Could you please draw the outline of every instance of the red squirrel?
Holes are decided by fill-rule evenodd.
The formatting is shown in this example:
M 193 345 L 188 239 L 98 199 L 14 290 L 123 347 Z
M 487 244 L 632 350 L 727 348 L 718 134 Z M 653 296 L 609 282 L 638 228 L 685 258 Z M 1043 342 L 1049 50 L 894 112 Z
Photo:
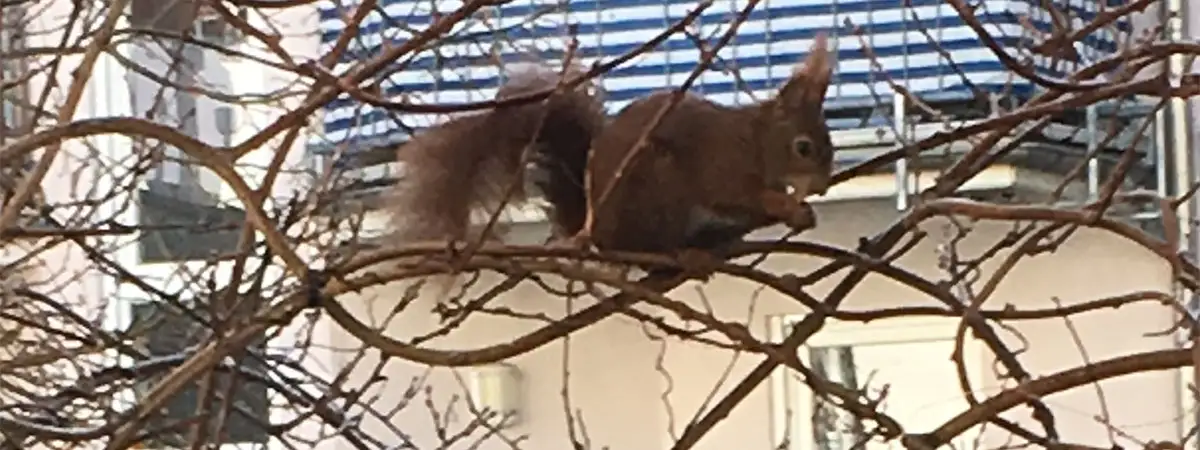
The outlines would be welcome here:
M 534 142 L 531 157 L 535 184 L 550 205 L 550 217 L 557 237 L 593 245 L 600 250 L 666 253 L 694 250 L 709 250 L 737 241 L 755 229 L 782 223 L 800 231 L 817 225 L 811 207 L 802 200 L 809 194 L 824 194 L 831 180 L 833 149 L 822 108 L 831 73 L 825 35 L 819 35 L 807 57 L 772 98 L 747 106 L 724 106 L 688 92 L 661 121 L 617 179 L 616 172 L 661 107 L 671 101 L 672 91 L 658 92 L 636 100 L 605 122 L 600 99 L 585 87 L 549 99 L 543 116 L 540 103 L 498 109 L 450 120 L 423 133 L 398 152 L 398 159 L 408 166 L 409 177 L 396 187 L 397 199 L 391 207 L 404 237 L 426 239 L 463 239 L 471 207 L 481 207 L 492 213 L 504 187 L 515 180 L 519 184 L 515 201 L 531 196 L 524 189 L 525 168 L 518 163 L 526 143 Z M 510 71 L 498 98 L 555 88 L 561 78 L 555 69 L 533 65 Z M 602 203 L 597 201 L 604 191 L 610 191 Z

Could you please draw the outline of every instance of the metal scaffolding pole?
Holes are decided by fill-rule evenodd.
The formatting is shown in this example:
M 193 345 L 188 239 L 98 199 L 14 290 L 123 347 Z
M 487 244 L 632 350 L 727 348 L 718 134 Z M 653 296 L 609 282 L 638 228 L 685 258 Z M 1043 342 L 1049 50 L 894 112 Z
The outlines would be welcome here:
M 893 125 L 896 132 L 896 144 L 898 149 L 902 148 L 908 144 L 908 129 L 905 112 L 906 108 L 906 100 L 902 93 L 896 92 L 893 99 Z M 895 164 L 895 177 L 897 194 L 896 201 L 896 208 L 900 211 L 906 210 L 908 206 L 908 155 L 903 155 Z
M 1087 197 L 1088 201 L 1095 201 L 1099 193 L 1099 170 L 1098 131 L 1098 114 L 1096 104 L 1091 104 L 1086 109 L 1086 128 L 1088 136 L 1087 141 L 1087 157 L 1088 155 L 1086 180 L 1087 190 Z

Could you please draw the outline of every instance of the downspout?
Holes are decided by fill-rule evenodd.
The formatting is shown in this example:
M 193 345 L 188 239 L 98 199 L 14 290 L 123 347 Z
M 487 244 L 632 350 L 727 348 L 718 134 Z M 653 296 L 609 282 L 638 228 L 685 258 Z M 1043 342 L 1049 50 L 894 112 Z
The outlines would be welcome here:
M 122 74 L 121 68 L 111 55 L 101 54 L 96 62 L 97 68 L 90 81 L 91 94 L 85 113 L 89 118 L 133 115 L 131 110 L 118 106 L 120 95 L 128 97 L 131 86 Z M 110 330 L 127 327 L 130 319 L 128 309 L 121 304 L 120 285 L 113 277 L 96 274 L 101 279 L 96 284 L 97 298 L 106 301 L 103 325 Z M 120 223 L 132 223 L 129 218 L 136 218 L 138 205 L 133 201 L 130 208 L 120 208 L 125 196 L 119 196 L 97 205 L 102 217 L 111 217 Z M 122 152 L 120 143 L 129 139 L 117 133 L 97 136 L 97 149 L 100 158 L 115 161 L 128 154 L 129 148 Z M 112 189 L 115 181 L 105 174 L 99 164 L 91 168 L 93 186 L 99 187 L 101 193 Z M 130 262 L 127 254 L 138 251 L 135 246 L 119 246 L 113 256 L 117 263 L 128 266 Z M 126 44 L 118 44 L 112 50 L 129 57 Z M 122 237 L 100 237 L 99 239 L 119 239 Z M 123 18 L 120 26 L 127 26 Z
M 1189 99 L 1172 98 L 1167 113 L 1169 117 L 1167 123 L 1171 139 L 1170 151 L 1175 167 L 1175 195 L 1180 195 L 1188 190 L 1193 180 L 1193 174 L 1200 173 L 1200 164 L 1192 149 L 1192 113 Z M 1167 12 L 1166 25 L 1167 37 L 1170 42 L 1184 42 L 1191 36 L 1189 12 L 1183 0 L 1167 0 L 1166 4 Z M 1200 199 L 1193 197 L 1178 215 L 1180 228 L 1186 242 L 1181 243 L 1181 250 L 1194 259 L 1200 252 L 1200 235 L 1191 231 L 1191 225 L 1193 218 L 1200 214 Z M 1180 80 L 1186 69 L 1184 55 L 1172 54 L 1167 62 L 1171 80 Z M 1186 303 L 1189 310 L 1194 312 L 1200 305 L 1200 298 L 1193 294 Z
M 1163 114 L 1169 145 L 1166 150 L 1172 163 L 1173 186 L 1172 195 L 1181 195 L 1189 189 L 1193 178 L 1191 174 L 1200 172 L 1200 163 L 1195 156 L 1191 146 L 1191 109 L 1188 100 L 1173 97 Z M 1178 371 L 1178 405 L 1181 416 L 1179 433 L 1183 436 L 1200 422 L 1200 417 L 1195 409 L 1196 403 L 1189 387 L 1197 381 L 1194 371 L 1185 368 Z M 1171 42 L 1182 42 L 1191 35 L 1189 13 L 1183 0 L 1166 0 L 1162 13 L 1162 23 L 1167 34 L 1166 39 Z M 1178 213 L 1178 224 L 1162 224 L 1166 227 L 1177 225 L 1182 235 L 1179 251 L 1194 261 L 1200 249 L 1200 236 L 1193 232 L 1190 224 L 1200 211 L 1200 200 L 1194 197 Z M 1190 316 L 1195 317 L 1200 305 L 1200 295 L 1195 292 L 1185 292 L 1180 283 L 1172 281 L 1178 297 Z M 1183 55 L 1172 54 L 1166 64 L 1170 81 L 1180 80 L 1185 70 Z M 1177 346 L 1186 347 L 1191 345 L 1193 331 L 1186 327 L 1184 331 L 1177 334 Z
M 1172 98 L 1164 112 L 1166 123 L 1169 145 L 1168 149 L 1173 168 L 1173 195 L 1181 195 L 1188 190 L 1192 182 L 1194 173 L 1200 173 L 1200 162 L 1195 157 L 1191 147 L 1192 137 L 1190 105 L 1188 99 Z M 1200 249 L 1200 235 L 1192 231 L 1191 223 L 1200 211 L 1200 201 L 1193 197 L 1186 206 L 1177 212 L 1178 224 L 1163 224 L 1167 226 L 1178 226 L 1182 236 L 1179 250 L 1194 259 Z M 1184 42 L 1189 34 L 1188 26 L 1188 14 L 1184 0 L 1166 0 L 1163 19 L 1167 42 Z M 1166 66 L 1170 81 L 1175 82 L 1181 79 L 1186 69 L 1184 55 L 1174 54 L 1167 59 Z M 1186 308 L 1194 314 L 1200 304 L 1200 297 L 1195 293 L 1187 294 L 1180 289 L 1180 298 Z
M 111 82 L 112 68 L 112 62 L 110 56 L 101 54 L 97 62 L 99 73 L 104 79 L 96 80 L 95 73 L 90 81 L 97 88 L 91 89 L 93 95 L 84 111 L 88 118 L 93 118 L 105 115 L 106 111 L 112 100 L 112 85 L 107 89 L 102 89 L 97 86 L 99 81 L 106 81 Z M 116 303 L 118 296 L 118 284 L 116 280 L 101 273 L 96 273 L 100 280 L 97 284 L 97 300 L 106 301 L 104 326 L 109 329 L 117 328 L 124 318 L 122 312 Z M 113 139 L 110 135 L 102 135 L 101 141 L 97 147 L 102 159 L 114 160 L 116 156 Z M 101 192 L 111 188 L 106 180 L 101 165 L 97 164 L 91 168 L 93 179 L 93 186 L 105 186 Z M 100 203 L 97 208 L 102 211 L 100 217 L 110 217 L 117 212 L 115 201 L 109 201 Z

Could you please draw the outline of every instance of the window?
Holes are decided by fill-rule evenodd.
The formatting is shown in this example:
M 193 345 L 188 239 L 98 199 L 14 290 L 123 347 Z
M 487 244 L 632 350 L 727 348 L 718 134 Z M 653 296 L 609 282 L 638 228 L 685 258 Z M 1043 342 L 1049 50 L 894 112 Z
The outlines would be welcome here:
M 815 448 L 822 450 L 848 450 L 867 436 L 862 424 L 847 412 L 821 399 L 813 399 L 811 416 Z M 863 388 L 858 377 L 858 368 L 855 364 L 853 346 L 825 346 L 808 348 L 808 361 L 815 373 L 821 374 L 828 380 L 856 391 Z
M 265 428 L 269 423 L 269 403 L 267 386 L 256 377 L 269 375 L 262 358 L 266 348 L 266 340 L 263 336 L 247 348 L 259 356 L 244 355 L 239 363 L 240 372 L 214 372 L 214 391 L 219 396 L 231 391 L 233 396 L 221 430 L 216 429 L 217 417 L 226 403 L 218 398 L 210 398 L 210 442 L 220 435 L 225 444 L 265 444 L 269 439 L 269 433 Z M 133 344 L 152 359 L 176 355 L 201 342 L 205 343 L 211 330 L 207 325 L 210 315 L 210 302 L 193 300 L 180 303 L 184 308 L 161 302 L 132 302 L 132 320 L 128 331 L 138 337 Z M 184 388 L 166 403 L 162 410 L 148 419 L 147 429 L 169 427 L 178 422 L 188 422 L 196 415 L 200 400 L 199 384 L 194 384 Z M 151 448 L 187 448 L 190 437 L 191 426 L 177 430 L 168 431 L 143 444 Z M 235 296 L 235 303 L 229 306 L 238 310 L 222 314 L 236 317 L 258 308 L 258 303 L 249 298 Z M 133 387 L 135 397 L 142 396 L 159 377 L 146 377 Z M 223 301 L 224 295 L 218 292 L 207 297 Z M 243 373 L 255 374 L 246 377 Z
M 216 175 L 193 161 L 180 149 L 159 142 L 135 141 L 135 145 L 145 146 L 138 153 L 155 155 L 156 163 L 147 173 L 145 187 L 138 192 L 139 222 L 145 228 L 138 239 L 142 263 L 171 262 L 204 259 L 232 252 L 237 244 L 245 214 L 240 209 L 220 206 L 219 198 L 222 182 Z M 131 59 L 156 77 L 131 71 L 129 75 L 130 93 L 135 114 L 177 128 L 183 133 L 202 141 L 213 142 L 214 132 L 228 143 L 233 132 L 234 113 L 230 108 L 213 107 L 211 102 L 196 92 L 206 68 L 206 50 L 202 47 L 159 36 L 145 36 L 134 45 Z M 184 1 L 134 0 L 129 10 L 132 26 L 163 32 L 194 35 L 196 31 L 205 29 L 204 21 L 212 21 L 211 15 L 200 14 L 199 3 Z M 209 127 L 214 130 L 202 131 L 202 123 Z
M 905 425 L 908 432 L 928 432 L 967 408 L 950 356 L 954 348 L 954 337 L 958 322 L 954 319 L 905 318 L 875 321 L 868 325 L 832 321 L 800 349 L 801 360 L 815 372 L 821 374 L 828 380 L 854 390 L 865 389 L 872 398 L 878 398 L 880 389 L 887 385 L 887 394 L 880 409 Z M 793 450 L 848 450 L 867 436 L 874 424 L 864 425 L 849 413 L 812 394 L 811 390 L 789 370 L 776 372 L 774 407 L 776 442 L 790 442 Z M 980 376 L 983 369 L 981 350 L 975 341 L 967 339 L 966 362 L 973 387 L 980 388 Z M 778 320 L 775 329 L 778 340 L 800 319 Z M 955 441 L 955 448 L 971 448 L 973 435 L 964 434 Z M 864 447 L 869 450 L 890 448 L 876 438 Z
M 245 220 L 245 213 L 241 209 L 223 206 L 199 206 L 183 201 L 176 197 L 151 190 L 138 190 L 137 195 L 140 216 L 138 222 L 147 227 L 139 235 L 139 255 L 141 263 L 159 263 L 209 259 L 216 256 L 230 254 L 235 251 L 240 238 L 240 229 Z
M 189 45 L 183 45 L 178 54 L 184 60 L 173 70 L 168 69 L 169 79 L 182 89 L 161 86 L 155 83 L 137 83 L 133 94 L 136 99 L 144 94 L 152 94 L 148 105 L 139 101 L 139 106 L 143 106 L 161 119 L 178 128 L 184 134 L 200 140 L 198 99 L 196 94 L 183 90 L 197 85 L 197 74 L 204 69 L 204 54 L 202 49 Z M 216 204 L 221 182 L 210 172 L 191 160 L 180 149 L 160 143 L 163 156 L 161 164 L 151 171 L 150 190 L 174 196 L 191 203 L 211 206 Z M 158 106 L 153 104 L 158 92 L 142 92 L 146 86 L 156 91 L 161 89 L 170 95 L 170 101 L 160 101 Z M 167 55 L 175 53 L 168 50 Z

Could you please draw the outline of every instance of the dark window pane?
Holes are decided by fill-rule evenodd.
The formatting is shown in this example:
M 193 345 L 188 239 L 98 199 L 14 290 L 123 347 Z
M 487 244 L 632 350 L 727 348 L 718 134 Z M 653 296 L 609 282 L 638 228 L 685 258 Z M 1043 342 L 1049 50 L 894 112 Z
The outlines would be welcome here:
M 193 0 L 131 0 L 129 19 L 132 26 L 139 28 L 146 28 L 169 32 L 182 33 L 190 28 L 196 14 L 198 4 Z
M 200 260 L 235 251 L 240 235 L 240 226 L 245 220 L 245 212 L 236 208 L 216 206 L 208 206 L 187 200 L 187 192 L 171 192 L 179 186 L 168 183 L 149 182 L 154 190 L 138 190 L 139 224 L 153 228 L 140 232 L 139 245 L 141 261 L 146 263 Z
M 199 343 L 206 342 L 210 329 L 199 320 L 207 321 L 208 313 L 205 306 L 188 302 L 186 312 L 166 303 L 144 302 L 134 305 L 132 332 L 141 334 L 137 342 L 151 358 L 176 355 Z M 224 443 L 266 443 L 270 437 L 263 427 L 268 421 L 269 409 L 267 387 L 255 379 L 228 372 L 215 372 L 214 391 L 217 395 L 224 395 L 231 383 L 235 384 L 232 400 L 222 429 L 216 430 L 216 417 L 225 402 L 213 397 L 210 401 L 209 442 L 215 442 L 219 435 Z M 189 421 L 196 413 L 200 394 L 197 383 L 184 388 L 166 404 L 162 411 L 151 416 L 146 425 L 145 430 L 153 430 L 171 426 L 180 421 Z M 179 446 L 187 444 L 191 426 L 164 432 L 147 443 L 164 446 Z M 241 371 L 265 375 L 266 367 L 259 359 L 252 356 L 243 356 L 240 362 Z M 158 377 L 141 380 L 136 390 L 140 396 Z M 248 347 L 261 353 L 265 347 L 265 339 L 259 339 Z

